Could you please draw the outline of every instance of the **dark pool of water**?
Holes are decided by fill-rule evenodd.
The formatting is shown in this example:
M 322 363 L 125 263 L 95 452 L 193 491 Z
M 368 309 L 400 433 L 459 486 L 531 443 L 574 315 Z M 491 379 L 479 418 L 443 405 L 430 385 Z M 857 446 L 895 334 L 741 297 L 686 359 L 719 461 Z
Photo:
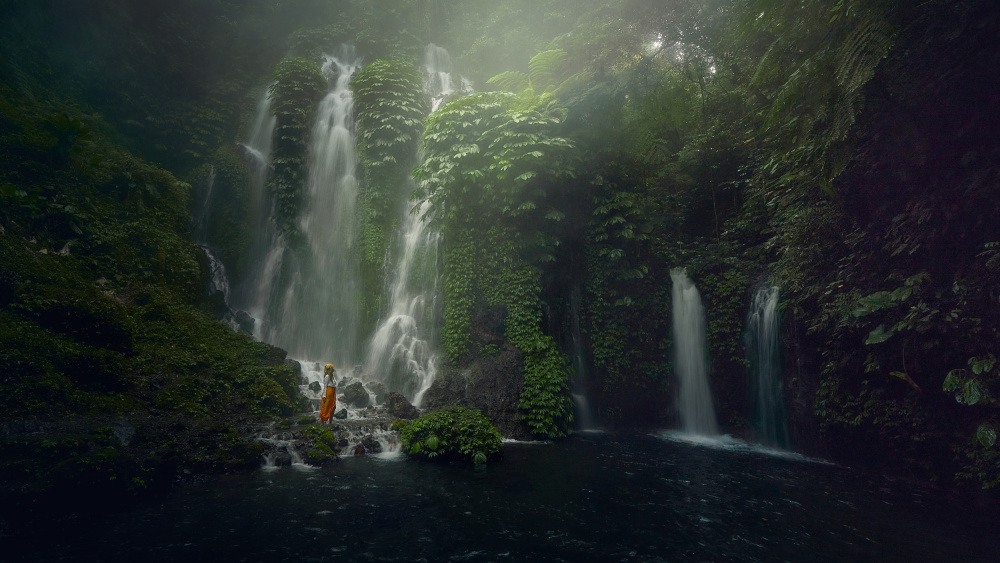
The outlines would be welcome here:
M 44 534 L 45 541 L 25 541 L 0 555 L 21 561 L 504 561 L 1000 561 L 1000 545 L 995 520 L 962 503 L 924 490 L 861 476 L 847 469 L 794 456 L 773 456 L 733 442 L 700 446 L 666 435 L 585 434 L 560 443 L 506 444 L 504 460 L 478 469 L 469 465 L 441 465 L 396 458 L 347 458 L 332 467 L 316 470 L 285 468 L 226 478 L 180 488 L 164 500 L 86 522 L 82 518 Z

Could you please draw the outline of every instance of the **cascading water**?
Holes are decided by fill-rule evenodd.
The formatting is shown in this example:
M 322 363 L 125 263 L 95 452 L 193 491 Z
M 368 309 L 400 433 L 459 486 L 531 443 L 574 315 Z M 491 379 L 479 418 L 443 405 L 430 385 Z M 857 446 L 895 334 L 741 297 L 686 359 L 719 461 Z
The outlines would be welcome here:
M 699 293 L 683 268 L 671 269 L 673 312 L 673 330 L 675 354 L 675 372 L 680 382 L 679 408 L 685 432 L 700 435 L 717 435 L 718 431 L 707 373 L 705 339 L 705 313 Z
M 195 223 L 193 231 L 193 236 L 198 243 L 204 245 L 206 241 L 208 229 L 211 213 L 210 213 L 216 175 L 214 165 L 210 165 L 208 174 L 206 178 L 205 191 L 205 195 L 197 213 L 195 215 Z
M 438 258 L 439 234 L 427 228 L 427 223 L 421 220 L 426 202 L 415 212 L 406 214 L 392 262 L 396 268 L 390 293 L 389 312 L 386 318 L 381 320 L 370 342 L 366 365 L 369 377 L 383 381 L 389 389 L 397 391 L 410 398 L 414 405 L 419 406 L 425 393 L 434 381 L 438 359 L 434 351 L 436 336 L 436 309 L 438 290 Z
M 337 56 L 326 55 L 323 70 L 334 85 L 320 105 L 312 134 L 307 198 L 299 221 L 304 240 L 302 247 L 294 249 L 295 264 L 282 266 L 289 281 L 278 296 L 277 314 L 262 337 L 288 351 L 292 357 L 329 360 L 340 366 L 353 366 L 360 357 L 357 329 L 360 323 L 361 276 L 359 260 L 353 247 L 357 184 L 354 173 L 357 163 L 353 125 L 353 98 L 349 85 L 352 74 L 360 67 L 360 61 L 351 47 L 344 46 Z M 288 249 L 284 259 L 294 250 Z
M 421 218 L 428 209 L 426 201 L 419 209 L 409 212 L 409 205 L 404 203 L 400 211 L 402 218 L 388 265 L 394 269 L 388 294 L 389 312 L 380 322 L 369 344 L 366 361 L 366 377 L 384 382 L 388 388 L 404 394 L 418 407 L 421 403 L 425 392 L 430 388 L 436 374 L 438 358 L 434 351 L 437 338 L 437 311 L 440 276 L 438 265 L 439 233 L 429 229 Z M 432 101 L 432 107 L 436 110 L 446 96 L 455 91 L 450 58 L 446 50 L 431 43 L 424 52 L 425 90 Z M 408 181 L 402 188 L 408 193 L 414 188 Z
M 277 120 L 271 111 L 269 89 L 265 89 L 258 103 L 250 133 L 245 143 L 238 143 L 237 148 L 245 158 L 248 178 L 248 215 L 253 226 L 244 281 L 234 289 L 234 305 L 249 312 L 257 320 L 254 332 L 254 337 L 261 338 L 260 321 L 265 318 L 268 303 L 276 274 L 279 268 L 284 245 L 277 233 L 272 217 L 274 206 L 273 198 L 268 194 L 267 181 L 271 168 L 270 163 L 272 139 Z
M 750 307 L 747 323 L 746 342 L 750 373 L 751 401 L 753 405 L 755 435 L 757 440 L 764 445 L 785 448 L 789 446 L 788 432 L 786 423 L 780 359 L 779 325 L 780 321 L 777 311 L 779 296 L 779 288 L 774 286 L 766 286 L 760 288 L 755 294 Z
M 426 46 L 424 58 L 424 87 L 432 102 L 432 111 L 436 111 L 449 95 L 457 91 L 466 92 L 472 92 L 472 85 L 468 80 L 462 77 L 457 77 L 458 83 L 456 87 L 453 64 L 447 50 L 432 43 Z

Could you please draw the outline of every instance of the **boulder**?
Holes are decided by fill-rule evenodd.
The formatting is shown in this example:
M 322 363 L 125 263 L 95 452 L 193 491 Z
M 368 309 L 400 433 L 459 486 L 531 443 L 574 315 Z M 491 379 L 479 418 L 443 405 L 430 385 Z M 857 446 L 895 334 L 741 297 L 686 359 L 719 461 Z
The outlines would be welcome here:
M 337 412 L 332 416 L 335 417 L 333 418 L 342 420 L 347 418 L 348 415 L 346 407 Z
M 254 318 L 246 311 L 239 310 L 234 312 L 233 317 L 240 329 L 247 334 L 253 335 L 256 322 Z
M 373 435 L 369 434 L 363 437 L 361 443 L 366 453 L 381 453 L 381 444 L 375 439 Z
M 321 392 L 322 388 L 321 384 L 317 381 L 312 381 L 314 382 L 309 383 L 308 388 L 310 390 L 314 392 L 314 393 L 318 393 Z
M 424 396 L 422 407 L 433 410 L 454 406 L 460 406 L 480 410 L 505 438 L 531 439 L 530 429 L 522 418 L 519 406 L 519 397 L 523 379 L 524 356 L 521 352 L 509 346 L 502 346 L 497 354 L 475 359 L 467 368 L 457 369 L 446 364 L 440 370 L 431 387 Z
M 420 414 L 417 408 L 412 405 L 404 396 L 397 392 L 390 392 L 387 398 L 387 410 L 392 417 L 402 419 L 416 419 Z
M 356 408 L 364 408 L 370 405 L 370 398 L 368 392 L 364 387 L 361 382 L 356 382 L 347 386 L 343 393 L 345 405 Z

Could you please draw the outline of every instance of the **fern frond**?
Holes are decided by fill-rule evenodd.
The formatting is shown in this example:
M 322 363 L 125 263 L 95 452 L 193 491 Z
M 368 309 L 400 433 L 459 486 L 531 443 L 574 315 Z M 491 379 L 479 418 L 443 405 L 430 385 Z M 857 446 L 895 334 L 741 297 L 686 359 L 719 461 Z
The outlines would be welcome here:
M 518 71 L 506 71 L 487 80 L 487 83 L 496 85 L 503 90 L 513 92 L 517 92 L 529 85 L 529 76 L 525 73 Z
M 567 57 L 567 53 L 560 49 L 554 49 L 541 52 L 532 57 L 529 62 L 529 78 L 536 89 L 544 89 L 552 84 L 555 78 L 560 75 L 561 68 Z

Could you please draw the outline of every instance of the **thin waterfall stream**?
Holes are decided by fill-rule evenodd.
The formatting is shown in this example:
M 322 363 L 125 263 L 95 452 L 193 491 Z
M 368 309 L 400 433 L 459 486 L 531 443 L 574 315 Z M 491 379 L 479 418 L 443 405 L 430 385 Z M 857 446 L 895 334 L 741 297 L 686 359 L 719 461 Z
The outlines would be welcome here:
M 672 288 L 673 326 L 675 357 L 674 369 L 680 383 L 679 401 L 678 405 L 685 433 L 701 435 L 718 435 L 718 428 L 707 374 L 705 338 L 706 329 L 705 313 L 698 290 L 682 268 L 671 269 Z
M 779 298 L 779 288 L 775 286 L 764 286 L 755 293 L 748 313 L 746 339 L 746 347 L 749 362 L 751 397 L 755 435 L 757 441 L 765 445 L 782 448 L 790 447 L 785 412 L 781 368 L 779 332 L 780 320 L 777 310 Z

